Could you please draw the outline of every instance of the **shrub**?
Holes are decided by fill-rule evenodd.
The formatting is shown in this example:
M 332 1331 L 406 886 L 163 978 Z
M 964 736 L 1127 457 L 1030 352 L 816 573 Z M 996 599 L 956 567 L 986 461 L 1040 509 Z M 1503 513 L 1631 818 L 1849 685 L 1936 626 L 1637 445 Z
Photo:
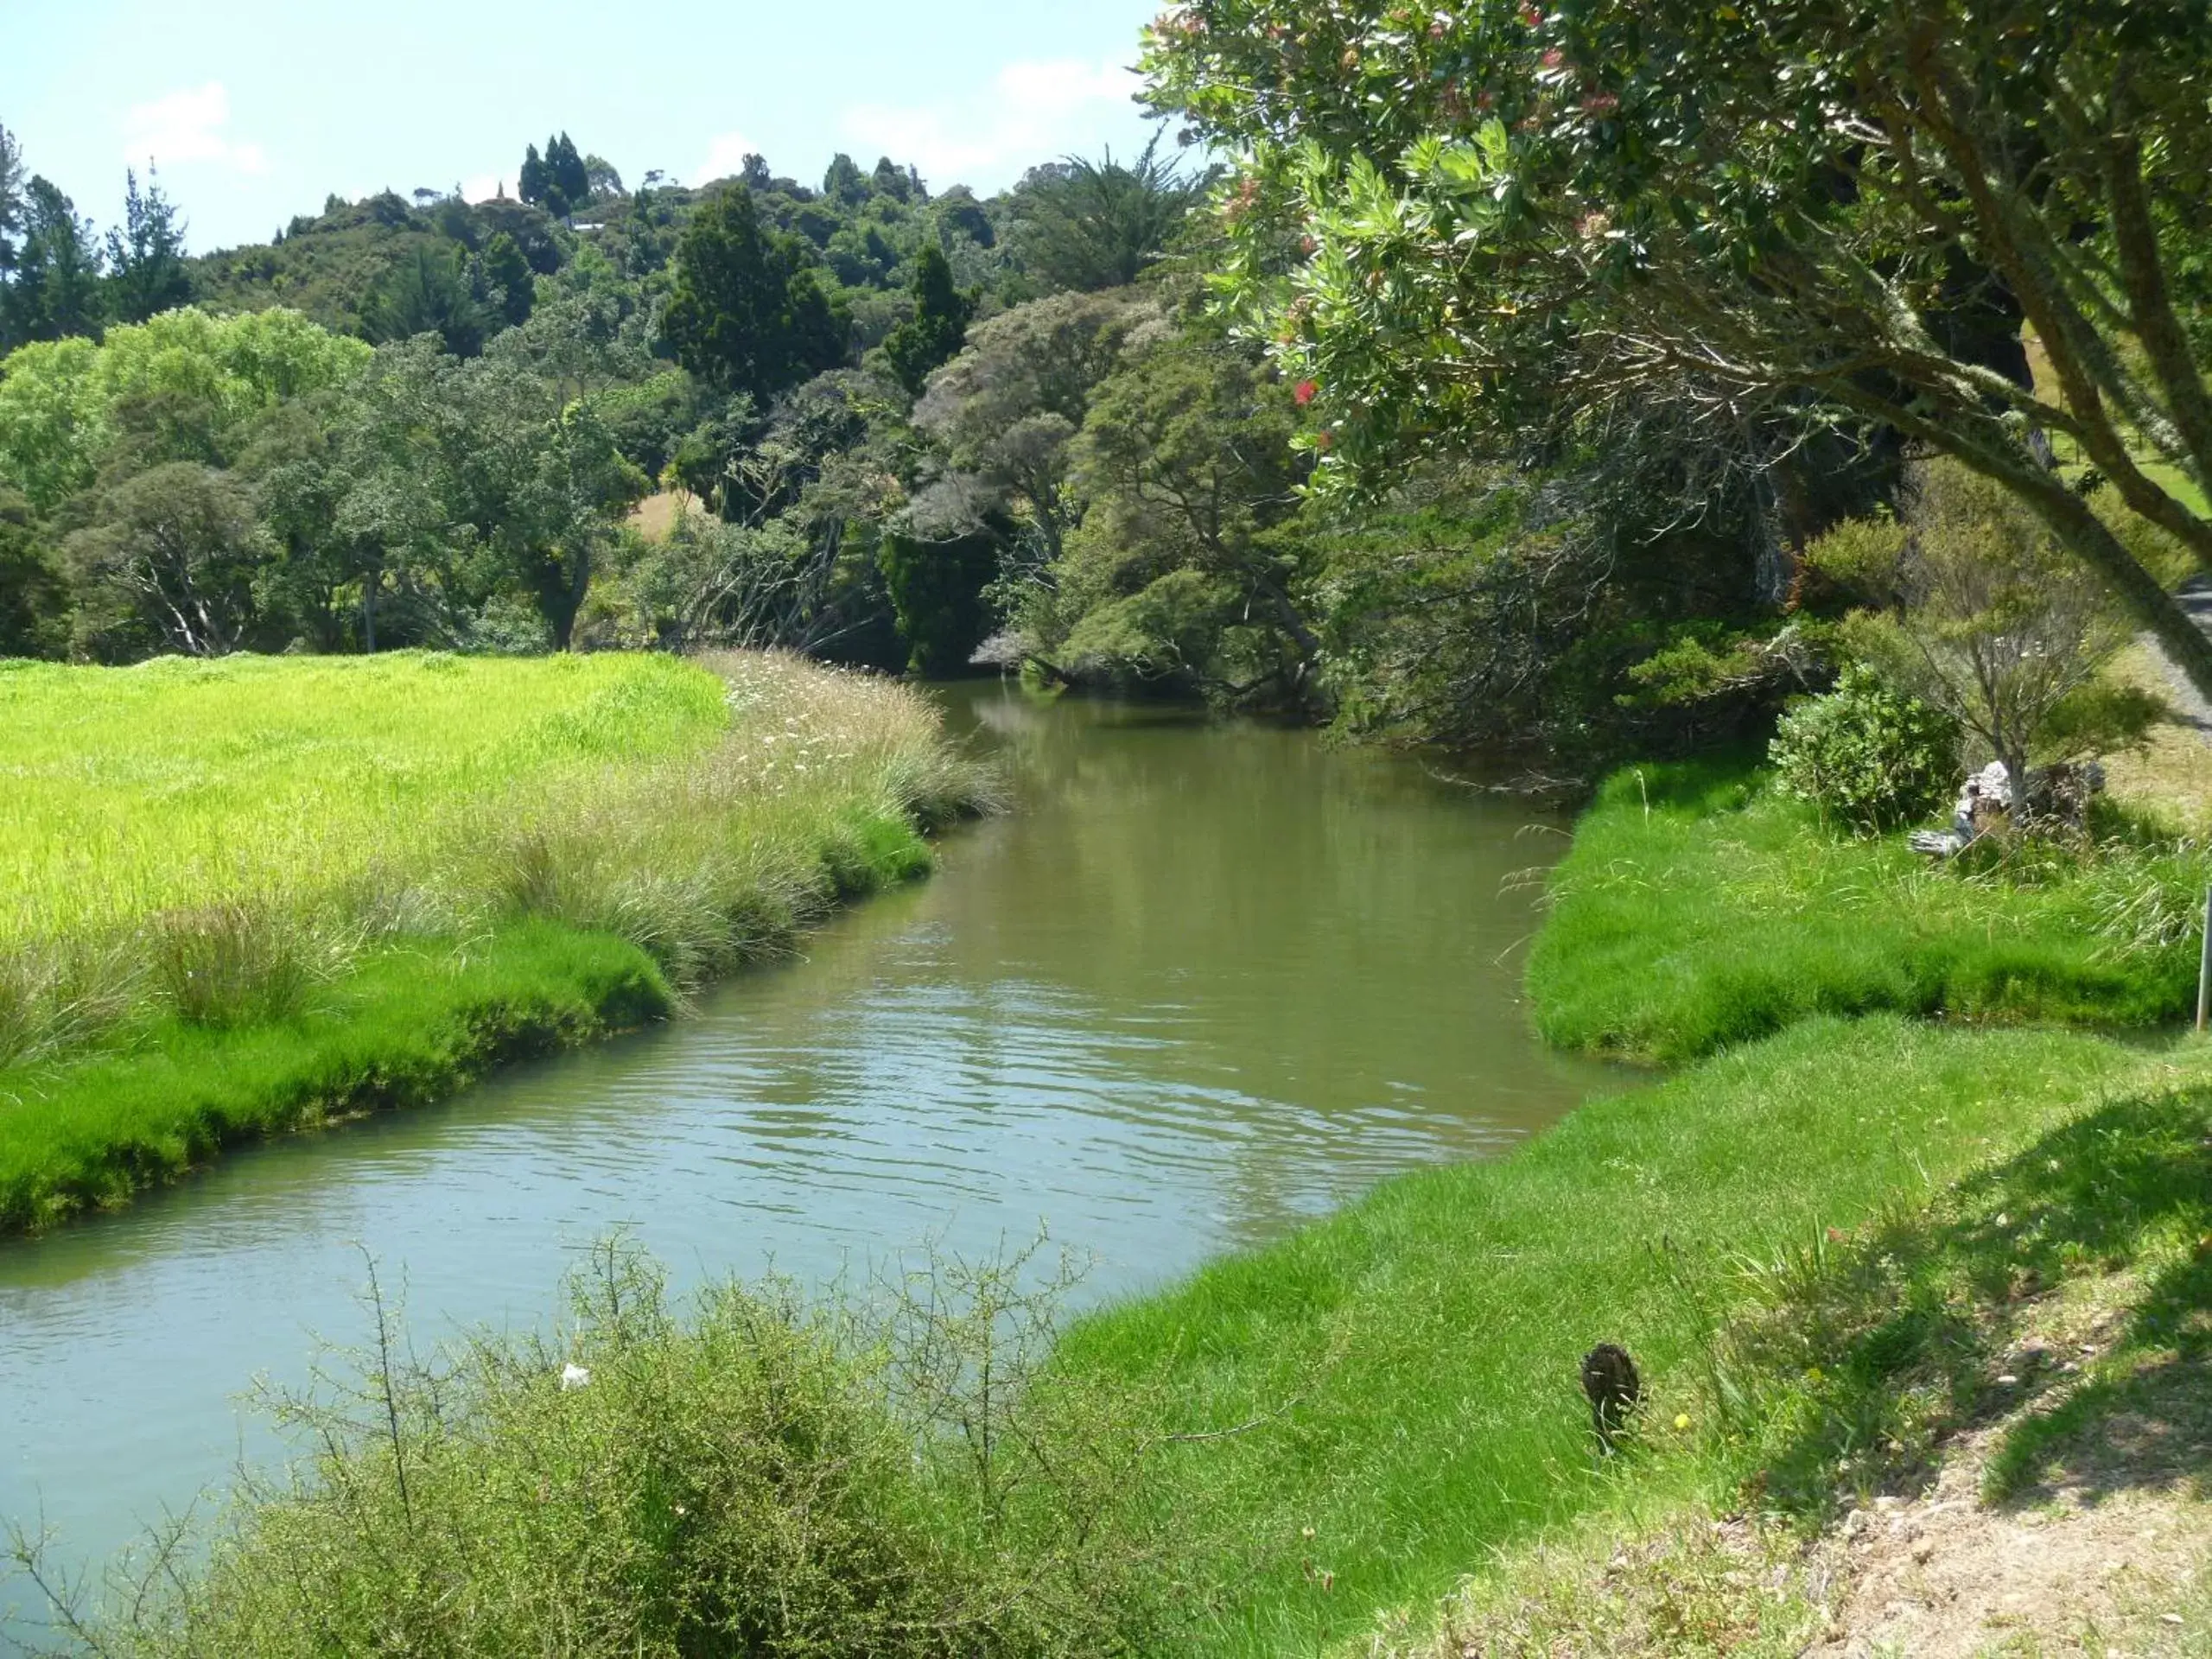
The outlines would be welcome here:
M 1829 694 L 1797 702 L 1784 716 L 1770 750 L 1783 790 L 1861 830 L 1872 831 L 1922 820 L 1937 810 L 1955 783 L 1961 733 L 1955 721 L 1917 699 L 1886 690 L 1869 669 L 1854 664 Z
M 153 1659 L 359 1652 L 615 1656 L 741 1653 L 776 1659 L 865 1654 L 895 1659 L 1025 1659 L 1128 1650 L 1163 1634 L 1157 1597 L 1097 1535 L 1098 1507 L 1126 1492 L 1141 1447 L 1126 1424 L 1082 1402 L 1033 1392 L 1067 1274 L 1025 1290 L 1027 1255 L 893 1286 L 888 1310 L 805 1300 L 788 1281 L 709 1286 L 688 1312 L 671 1306 L 658 1267 L 613 1240 L 574 1278 L 571 1326 L 553 1338 L 480 1334 L 451 1357 L 422 1363 L 371 1275 L 373 1342 L 315 1392 L 264 1402 L 312 1454 L 282 1477 L 250 1476 L 206 1542 L 174 1525 L 113 1573 L 113 1601 L 98 1611 L 47 1572 L 37 1541 L 17 1536 L 12 1552 L 52 1596 L 59 1624 L 94 1651 Z

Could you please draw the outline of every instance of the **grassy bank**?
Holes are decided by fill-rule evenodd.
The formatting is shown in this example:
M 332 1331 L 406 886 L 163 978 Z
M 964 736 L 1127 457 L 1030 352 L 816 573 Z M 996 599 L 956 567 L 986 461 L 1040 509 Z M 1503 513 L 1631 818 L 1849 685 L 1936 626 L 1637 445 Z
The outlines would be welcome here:
M 10 665 L 0 676 L 12 811 L 0 842 L 0 1229 L 36 1224 L 190 1166 L 229 1140 L 448 1092 L 505 1056 L 570 1042 L 665 1014 L 687 988 L 786 942 L 832 902 L 926 866 L 919 830 L 974 804 L 981 780 L 944 747 L 927 702 L 906 689 L 764 656 L 693 664 L 644 657 L 501 661 L 410 654 L 371 659 L 162 662 L 124 671 Z
M 2193 1004 L 2200 908 L 2212 863 L 2200 847 L 2130 828 L 2098 856 L 2024 855 L 2010 868 L 1932 863 L 1909 852 L 1899 837 L 1856 838 L 1822 823 L 1810 808 L 1776 795 L 1750 763 L 1702 763 L 1635 767 L 1611 779 L 1578 825 L 1573 849 L 1551 878 L 1552 913 L 1533 950 L 1528 982 L 1543 1036 L 1559 1046 L 1675 1063 L 1778 1031 L 1805 1017 L 1888 1011 L 1966 1021 L 2056 1021 L 2145 1027 L 2180 1016 Z
M 922 1334 L 730 1291 L 679 1319 L 649 1300 L 601 1293 L 574 1333 L 542 1347 L 473 1349 L 458 1379 L 409 1384 L 401 1436 L 356 1427 L 303 1488 L 264 1493 L 233 1519 L 207 1578 L 116 1651 L 304 1653 L 306 1608 L 322 1609 L 324 1645 L 364 1644 L 386 1622 L 466 1608 L 480 1647 L 653 1651 L 742 1616 L 753 1651 L 1285 1653 L 1357 1644 L 1381 1628 L 1424 1628 L 1469 1567 L 1597 1517 L 1713 1493 L 1785 1451 L 1802 1493 L 1847 1490 L 1880 1391 L 1843 1388 L 1955 1347 L 1934 1317 L 1885 1337 L 1832 1308 L 1808 1349 L 1770 1316 L 1784 1290 L 1816 1287 L 1854 1232 L 1877 1239 L 1885 1306 L 1941 1309 L 1948 1277 L 1986 1267 L 1992 1207 L 2009 1205 L 2022 1246 L 2060 1260 L 2074 1205 L 2098 1203 L 2140 1146 L 2212 1131 L 2202 1059 L 2070 1033 L 1942 1030 L 1888 1017 L 1810 1022 L 1648 1089 L 1595 1103 L 1506 1160 L 1408 1177 L 1272 1248 L 1222 1261 L 1173 1290 L 1077 1323 L 1038 1370 L 995 1357 L 998 1404 L 977 1386 L 980 1328 L 1021 1321 L 1001 1300 L 930 1296 Z M 1575 1364 L 1601 1338 L 1627 1343 L 1653 1392 L 1636 1446 L 1608 1464 L 1595 1459 Z M 1954 1199 L 1974 1206 L 1943 1237 L 1980 1237 L 1981 1258 L 1898 1255 L 1899 1230 Z M 1871 1425 L 1906 1451 L 1926 1441 L 1894 1414 Z M 564 1395 L 557 1376 L 574 1357 L 594 1380 Z M 2024 1196 L 1975 1173 L 1994 1167 L 2039 1185 Z M 2159 1224 L 2195 1225 L 2169 1186 Z M 748 1360 L 700 1363 L 702 1344 Z

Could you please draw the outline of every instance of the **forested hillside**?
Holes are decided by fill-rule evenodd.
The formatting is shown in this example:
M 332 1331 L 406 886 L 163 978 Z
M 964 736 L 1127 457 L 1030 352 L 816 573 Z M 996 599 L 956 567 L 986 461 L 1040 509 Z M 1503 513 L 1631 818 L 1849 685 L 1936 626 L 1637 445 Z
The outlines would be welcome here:
M 664 648 L 756 643 L 939 675 L 990 662 L 1055 681 L 1192 695 L 1376 734 L 1537 751 L 1585 774 L 1610 758 L 1765 734 L 1785 700 L 1833 679 L 1843 618 L 1896 594 L 1811 556 L 1837 524 L 1893 518 L 1938 454 L 1988 479 L 2207 685 L 2212 652 L 2166 591 L 2212 552 L 2201 480 L 2212 433 L 2200 376 L 2210 268 L 2182 153 L 2202 137 L 2164 103 L 2100 118 L 1982 200 L 1936 122 L 1902 162 L 1869 158 L 1769 94 L 1792 52 L 1837 50 L 1882 86 L 1904 35 L 1830 41 L 1824 14 L 1789 12 L 1792 45 L 1739 38 L 1690 14 L 1587 36 L 1538 8 L 1466 9 L 1402 39 L 1388 9 L 1310 25 L 1294 8 L 1225 2 L 1179 10 L 1150 35 L 1151 100 L 1208 149 L 1049 162 L 991 199 L 838 156 L 817 184 L 779 175 L 763 158 L 702 189 L 624 180 L 563 132 L 524 152 L 518 200 L 386 194 L 294 220 L 270 245 L 184 258 L 180 219 L 155 181 L 130 181 L 124 226 L 104 240 L 7 146 L 0 230 L 0 652 L 121 661 L 162 651 Z M 2133 196 L 2096 159 L 2129 121 L 2154 132 Z M 2042 120 L 2033 89 L 1976 112 L 1989 145 Z M 1713 76 L 1740 98 L 1719 150 L 1701 98 Z M 2138 12 L 2129 27 L 2164 40 L 2178 24 Z M 1741 194 L 1738 150 L 1772 190 Z M 1621 146 L 1672 133 L 1648 163 Z

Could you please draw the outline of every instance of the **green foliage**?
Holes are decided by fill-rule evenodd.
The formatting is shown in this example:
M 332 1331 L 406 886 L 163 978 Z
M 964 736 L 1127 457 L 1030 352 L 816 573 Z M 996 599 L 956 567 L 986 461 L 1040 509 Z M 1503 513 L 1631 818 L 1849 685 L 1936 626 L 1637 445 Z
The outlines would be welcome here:
M 566 218 L 594 194 L 589 165 L 564 131 L 549 139 L 543 158 L 534 144 L 528 146 L 518 175 L 518 193 L 524 202 L 542 207 L 555 218 Z M 620 194 L 620 179 L 613 180 L 613 193 Z
M 1945 460 L 1920 470 L 1900 524 L 1845 530 L 1830 556 L 1829 539 L 1808 550 L 1807 563 L 1886 601 L 1847 619 L 1845 638 L 1891 683 L 1944 712 L 2021 778 L 2031 760 L 2073 757 L 2069 749 L 2050 753 L 2053 717 L 2069 698 L 2082 694 L 2130 635 L 2101 581 L 2069 556 L 2040 523 L 1998 485 Z M 2094 724 L 2077 719 L 2066 725 L 2071 736 L 2094 737 Z
M 1947 802 L 1960 776 L 1960 731 L 1955 722 L 1916 700 L 1891 691 L 1863 664 L 1848 665 L 1833 691 L 1797 702 L 1784 715 L 1769 753 L 1781 791 L 1855 828 L 1877 833 L 1926 820 Z
M 1014 209 L 1020 252 L 1026 267 L 1047 288 L 1092 292 L 1125 287 L 1167 254 L 1192 208 L 1202 200 L 1211 180 L 1187 176 L 1158 154 L 1160 134 L 1156 130 L 1134 164 L 1116 162 L 1109 150 L 1096 162 L 1077 157 L 1033 170 L 1015 194 Z
M 194 296 L 183 258 L 184 227 L 151 173 L 143 193 L 134 173 L 128 171 L 124 223 L 109 232 L 107 243 L 107 309 L 119 322 L 143 323 L 159 314 L 188 304 Z
M 1109 681 L 1161 682 L 1228 698 L 1299 706 L 1307 696 L 1319 645 L 1292 597 L 1297 556 L 1268 535 L 1294 512 L 1301 467 L 1288 442 L 1294 423 L 1293 394 L 1239 349 L 1200 336 L 1175 335 L 1135 354 L 1096 388 L 1072 453 L 1074 475 L 1089 508 L 1062 563 L 1039 645 L 1065 673 Z M 1110 619 L 1084 632 L 1083 617 L 1111 605 Z M 1203 596 L 1211 613 L 1202 624 L 1192 608 Z M 1147 620 L 1173 631 L 1147 636 Z
M 505 231 L 498 231 L 488 240 L 482 257 L 482 275 L 495 296 L 502 315 L 510 325 L 518 326 L 529 321 L 535 301 L 535 281 L 528 264 L 512 236 Z
M 18 493 L 0 487 L 0 658 L 49 655 L 58 647 L 65 632 L 65 588 L 27 501 Z
M 481 350 L 492 321 L 470 283 L 467 258 L 459 248 L 439 251 L 425 245 L 394 269 L 372 296 L 364 314 L 364 328 L 370 340 L 381 343 L 429 334 L 437 336 L 442 350 L 460 357 L 473 357 Z
M 893 330 L 883 344 L 894 375 L 911 396 L 919 397 L 931 373 L 959 353 L 974 308 L 973 299 L 957 291 L 949 263 L 938 248 L 925 246 L 915 260 L 912 289 L 915 308 L 913 317 Z
M 252 578 L 260 559 L 260 531 L 249 493 L 235 478 L 190 461 L 157 465 L 95 495 L 87 505 L 92 522 L 70 537 L 65 550 L 79 589 L 86 597 L 78 620 L 79 645 L 95 656 L 129 657 L 138 641 L 150 636 L 169 649 L 190 656 L 220 656 L 239 648 L 253 613 Z
M 146 324 L 111 328 L 100 344 L 77 338 L 28 346 L 7 357 L 0 380 L 0 477 L 17 486 L 41 512 L 91 483 L 121 436 L 125 407 L 162 399 L 189 399 L 203 404 L 224 448 L 253 420 L 283 400 L 345 385 L 359 374 L 372 353 L 362 343 L 331 335 L 294 312 L 275 311 L 219 319 L 189 308 L 167 314 Z
M 101 252 L 89 220 L 79 219 L 71 200 L 44 177 L 33 177 L 27 189 L 22 219 L 25 236 L 10 281 L 0 288 L 0 353 L 28 342 L 98 334 L 105 315 Z
M 2212 870 L 2201 847 L 2143 835 L 2078 851 L 2054 848 L 1983 871 L 1929 863 L 1896 840 L 1841 837 L 1743 763 L 1636 766 L 1613 776 L 1580 823 L 1573 850 L 1552 877 L 1553 914 L 1530 958 L 1529 983 L 1541 1030 L 1558 1046 L 1669 1062 L 1757 1039 L 1804 1019 L 1885 1010 L 1970 1021 L 2069 1021 L 2111 1027 L 2155 1027 L 2192 1007 L 2198 948 L 2196 924 Z
M 1590 430 L 1654 401 L 1794 435 L 1859 420 L 1883 424 L 1996 480 L 2107 585 L 2201 686 L 2212 688 L 2212 652 L 2143 562 L 2035 453 L 2031 431 L 2072 435 L 2120 489 L 2126 514 L 2157 524 L 2212 559 L 2212 520 L 2152 474 L 2212 479 L 2212 420 L 2190 329 L 2171 301 L 2210 159 L 2201 105 L 2212 55 L 2203 0 L 2012 0 L 1843 9 L 1816 0 L 1544 7 L 1486 0 L 1415 25 L 1392 0 L 1358 0 L 1321 18 L 1287 0 L 1193 0 L 1154 26 L 1147 58 L 1154 105 L 1245 164 L 1220 209 L 1231 251 L 1219 289 L 1232 312 L 1280 350 L 1287 373 L 1319 387 L 1323 485 L 1370 488 L 1420 458 L 1515 444 L 1529 429 Z M 2029 175 L 2000 162 L 2026 130 L 2054 135 Z M 2020 339 L 2026 321 L 2053 363 L 2037 384 Z M 2141 97 L 2078 91 L 2144 85 Z
M 985 526 L 950 540 L 926 542 L 895 532 L 885 535 L 877 556 L 902 639 L 909 648 L 908 670 L 926 676 L 951 676 L 965 671 L 975 651 L 989 630 L 991 620 L 983 593 L 998 569 L 1000 537 Z
M 799 242 L 762 227 L 751 192 L 741 183 L 723 187 L 695 216 L 678 246 L 671 295 L 662 321 L 664 340 L 683 365 L 728 391 L 743 391 L 762 400 L 843 360 L 848 346 L 848 325 L 842 308 L 805 264 Z
M 15 238 L 23 226 L 23 174 L 21 145 L 3 127 L 0 127 L 0 276 L 16 269 L 20 251 Z

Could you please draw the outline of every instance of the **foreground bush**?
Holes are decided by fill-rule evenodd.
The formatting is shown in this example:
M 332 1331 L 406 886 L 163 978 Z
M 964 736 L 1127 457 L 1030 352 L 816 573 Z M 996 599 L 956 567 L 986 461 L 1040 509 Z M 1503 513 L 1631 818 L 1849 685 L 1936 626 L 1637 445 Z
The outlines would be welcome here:
M 1937 866 L 1911 854 L 1899 840 L 1858 840 L 1823 826 L 1814 810 L 1781 796 L 1746 762 L 1635 767 L 1611 779 L 1578 826 L 1573 849 L 1551 877 L 1553 912 L 1532 953 L 1528 983 L 1543 1036 L 1560 1046 L 1672 1063 L 1771 1033 L 1807 1017 L 1887 1010 L 1971 1020 L 2047 1020 L 2142 1027 L 2180 1016 L 2191 1006 L 2197 964 L 2197 920 L 2212 860 L 2196 844 L 2125 831 L 2087 849 L 2024 843 L 2000 856 Z
M 173 1573 L 179 1552 L 209 1541 L 173 1530 L 118 1578 L 123 1593 L 104 1615 L 64 1603 L 63 1625 L 100 1653 L 232 1659 L 326 1653 L 830 1656 L 912 1659 L 1113 1653 L 1158 1628 L 1159 1610 L 1109 1548 L 1076 1548 L 1096 1494 L 1084 1475 L 1116 1441 L 1112 1418 L 1079 1406 L 1074 1435 L 1068 1413 L 1028 1391 L 1033 1356 L 1007 1329 L 1030 1306 L 1018 1262 L 976 1269 L 955 1301 L 909 1300 L 873 1319 L 836 1302 L 804 1303 L 789 1284 L 717 1285 L 686 1310 L 671 1307 L 657 1270 L 617 1243 L 575 1281 L 573 1327 L 554 1341 L 482 1337 L 447 1363 L 418 1363 L 371 1282 L 377 1333 L 348 1389 L 273 1402 L 310 1456 L 288 1479 L 251 1486 L 236 1499 L 203 1564 Z M 938 1384 L 996 1366 L 995 1397 Z M 981 1427 L 997 1442 L 983 1464 L 962 1431 Z M 955 1398 L 982 1414 L 944 1409 Z

